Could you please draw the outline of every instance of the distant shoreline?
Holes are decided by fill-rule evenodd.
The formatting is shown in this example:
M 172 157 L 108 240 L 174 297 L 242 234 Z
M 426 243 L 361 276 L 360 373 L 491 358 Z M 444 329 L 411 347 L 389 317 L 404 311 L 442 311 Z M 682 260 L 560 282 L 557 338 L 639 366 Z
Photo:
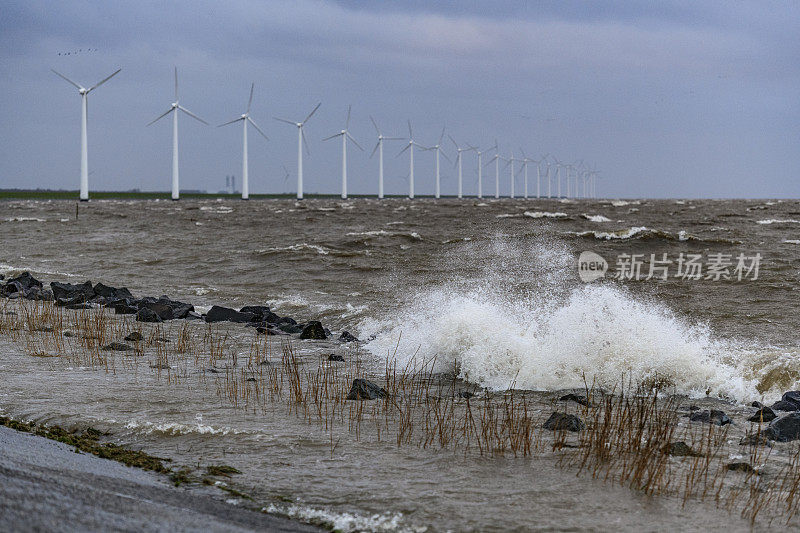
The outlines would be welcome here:
M 38 199 L 79 200 L 79 192 L 75 190 L 54 190 L 38 189 L 34 190 L 14 189 L 0 189 L 0 200 L 23 199 Z M 170 200 L 172 194 L 168 191 L 95 191 L 90 193 L 90 199 L 157 199 Z M 181 199 L 220 199 L 241 200 L 241 193 L 217 193 L 181 192 Z M 296 193 L 281 193 L 259 194 L 250 193 L 249 199 L 253 200 L 264 199 L 296 199 Z M 304 199 L 341 199 L 340 194 L 310 193 L 304 193 Z M 353 194 L 348 196 L 348 199 L 359 198 L 377 198 L 376 194 Z M 393 198 L 404 199 L 408 197 L 404 194 L 390 195 L 386 194 L 385 199 Z M 433 195 L 419 195 L 415 198 L 434 198 Z M 455 195 L 441 195 L 443 199 L 451 198 L 456 199 Z M 463 198 L 463 200 L 478 199 L 472 196 Z M 529 198 L 529 200 L 536 200 L 536 198 Z

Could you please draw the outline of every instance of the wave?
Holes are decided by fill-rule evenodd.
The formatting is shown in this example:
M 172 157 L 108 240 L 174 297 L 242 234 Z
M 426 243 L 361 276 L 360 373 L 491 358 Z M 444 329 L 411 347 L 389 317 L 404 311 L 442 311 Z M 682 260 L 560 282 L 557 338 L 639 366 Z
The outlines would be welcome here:
M 298 252 L 313 251 L 320 255 L 329 255 L 331 251 L 322 246 L 305 243 L 296 244 L 280 247 L 273 247 L 255 250 L 256 253 L 261 254 L 272 254 L 286 252 Z
M 600 223 L 605 222 L 609 222 L 612 220 L 600 214 L 595 215 L 591 215 L 585 213 L 581 215 L 583 218 L 592 222 L 596 222 Z
M 761 225 L 782 224 L 800 224 L 800 220 L 790 219 L 766 219 L 762 220 L 759 220 L 755 222 Z
M 154 422 L 133 420 L 127 423 L 124 427 L 137 433 L 146 434 L 151 434 L 155 433 L 172 436 L 191 434 L 208 435 L 219 435 L 224 436 L 230 434 L 238 434 L 246 432 L 228 427 L 215 427 L 208 425 L 202 423 L 202 417 L 198 416 L 196 424 L 188 424 L 169 422 L 156 423 Z
M 630 239 L 653 240 L 661 239 L 661 240 L 685 242 L 690 241 L 695 242 L 729 244 L 741 244 L 741 241 L 721 238 L 703 238 L 689 233 L 685 230 L 681 230 L 674 234 L 661 230 L 648 228 L 644 226 L 640 226 L 611 231 L 595 231 L 567 232 L 566 234 L 584 238 L 589 237 L 600 240 L 623 240 Z
M 365 516 L 356 513 L 338 512 L 310 507 L 296 504 L 287 505 L 271 504 L 262 509 L 263 512 L 297 518 L 310 522 L 325 525 L 333 531 L 350 532 L 363 531 L 384 532 L 382 531 L 419 532 L 426 531 L 427 528 L 416 528 L 402 525 L 403 513 L 388 513 Z
M 561 212 L 555 212 L 529 211 L 525 211 L 523 214 L 524 216 L 532 218 L 550 218 L 565 219 L 570 218 L 568 214 Z
M 10 217 L 10 218 L 3 219 L 7 222 L 47 222 L 46 219 L 31 217 Z

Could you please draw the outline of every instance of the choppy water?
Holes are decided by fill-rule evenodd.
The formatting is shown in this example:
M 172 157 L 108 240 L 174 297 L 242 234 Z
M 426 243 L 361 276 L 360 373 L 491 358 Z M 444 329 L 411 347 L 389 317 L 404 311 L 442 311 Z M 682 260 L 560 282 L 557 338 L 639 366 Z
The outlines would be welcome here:
M 668 376 L 682 392 L 699 396 L 707 392 L 739 402 L 774 396 L 797 383 L 799 319 L 794 311 L 800 255 L 800 201 L 634 201 L 630 202 L 531 200 L 313 200 L 137 202 L 97 201 L 82 205 L 76 221 L 74 202 L 0 202 L 0 271 L 29 270 L 44 280 L 97 281 L 126 286 L 137 295 L 165 295 L 200 306 L 269 303 L 281 314 L 321 321 L 336 331 L 347 329 L 370 341 L 365 348 L 376 361 L 395 351 L 401 361 L 413 354 L 436 358 L 443 369 L 458 361 L 462 377 L 485 386 L 555 390 L 583 386 L 583 375 L 610 386 L 623 374 Z M 171 457 L 225 457 L 225 462 L 246 465 L 243 484 L 267 495 L 290 494 L 305 510 L 322 509 L 347 522 L 346 512 L 358 514 L 358 528 L 429 526 L 436 530 L 563 528 L 591 529 L 614 520 L 622 528 L 635 528 L 646 514 L 710 529 L 718 525 L 713 511 L 700 517 L 667 502 L 658 504 L 621 489 L 596 486 L 557 469 L 544 458 L 525 461 L 468 458 L 388 445 L 349 443 L 331 459 L 327 434 L 279 412 L 272 416 L 248 415 L 219 404 L 203 390 L 187 387 L 185 395 L 139 376 L 108 375 L 79 369 L 53 371 L 48 362 L 4 358 L 1 408 L 14 414 L 55 421 L 87 420 Z M 675 263 L 667 280 L 580 282 L 575 259 L 586 249 L 602 255 L 613 267 L 619 254 L 645 254 L 644 276 L 651 253 L 677 261 L 679 254 L 708 254 L 761 255 L 758 280 L 690 280 L 675 278 Z M 569 512 L 578 501 L 587 506 L 581 513 Z

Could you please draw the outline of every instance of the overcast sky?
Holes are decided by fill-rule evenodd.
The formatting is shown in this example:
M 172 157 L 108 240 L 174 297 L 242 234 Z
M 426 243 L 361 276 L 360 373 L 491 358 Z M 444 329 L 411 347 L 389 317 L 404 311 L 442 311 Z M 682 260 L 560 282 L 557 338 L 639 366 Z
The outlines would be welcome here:
M 241 178 L 241 127 L 215 127 L 244 113 L 251 82 L 256 82 L 252 116 L 270 138 L 269 143 L 250 130 L 250 192 L 291 192 L 296 186 L 296 128 L 273 120 L 274 115 L 300 121 L 319 101 L 322 106 L 306 127 L 311 153 L 305 160 L 306 193 L 340 191 L 340 143 L 320 141 L 343 127 L 349 103 L 353 106 L 351 133 L 367 151 L 349 150 L 350 193 L 374 193 L 377 189 L 377 157 L 368 158 L 377 137 L 368 117 L 372 114 L 387 135 L 408 136 L 406 120 L 411 119 L 418 143 L 435 144 L 443 126 L 457 141 L 487 147 L 497 139 L 504 155 L 523 149 L 531 158 L 548 152 L 565 161 L 586 160 L 603 172 L 597 193 L 612 197 L 800 197 L 800 1 L 721 2 L 620 0 L 596 2 L 361 1 L 105 2 L 5 0 L 0 7 L 0 187 L 79 188 L 80 97 L 74 88 L 50 72 L 51 67 L 89 87 L 121 66 L 123 72 L 89 96 L 89 190 L 168 190 L 171 182 L 171 123 L 167 118 L 145 128 L 173 102 L 173 66 L 178 66 L 181 104 L 213 124 L 207 127 L 184 115 L 180 119 L 181 189 L 223 189 L 226 174 Z M 386 145 L 386 193 L 407 192 L 408 156 L 395 157 L 403 142 Z M 416 156 L 416 188 L 419 195 L 433 192 L 433 155 L 426 151 Z M 465 157 L 465 193 L 475 193 L 476 162 L 471 154 Z M 456 193 L 455 170 L 443 159 L 443 194 Z M 502 173 L 502 190 L 509 189 L 508 172 Z M 447 140 L 447 155 L 454 159 L 453 145 Z M 493 179 L 493 168 L 486 168 L 484 178 Z

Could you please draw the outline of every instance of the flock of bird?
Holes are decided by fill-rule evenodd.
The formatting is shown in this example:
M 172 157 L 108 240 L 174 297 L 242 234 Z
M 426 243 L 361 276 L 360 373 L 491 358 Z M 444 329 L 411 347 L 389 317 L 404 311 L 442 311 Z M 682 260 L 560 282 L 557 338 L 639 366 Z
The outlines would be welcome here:
M 501 155 L 497 142 L 485 149 L 467 144 L 460 144 L 448 134 L 456 153 L 454 162 L 446 155 L 442 145 L 445 135 L 444 127 L 436 144 L 426 147 L 415 140 L 411 122 L 408 121 L 408 138 L 405 146 L 396 156 L 409 152 L 408 198 L 415 198 L 414 157 L 415 149 L 433 152 L 435 157 L 435 198 L 441 198 L 440 157 L 444 157 L 457 168 L 458 198 L 463 198 L 463 166 L 465 153 L 475 153 L 477 168 L 477 198 L 483 198 L 483 168 L 494 166 L 494 198 L 500 198 L 501 160 L 509 171 L 510 187 L 510 198 L 515 198 L 515 186 L 518 175 L 523 174 L 523 191 L 520 196 L 525 199 L 535 196 L 529 189 L 529 165 L 533 164 L 536 171 L 535 198 L 596 198 L 596 182 L 599 172 L 580 161 L 565 163 L 548 154 L 537 160 L 530 158 L 520 149 L 521 157 L 516 157 L 512 151 L 508 157 Z M 81 126 L 81 161 L 80 200 L 85 201 L 89 199 L 88 183 L 87 118 L 88 94 L 108 81 L 122 70 L 118 70 L 87 89 L 57 71 L 51 71 L 78 89 L 82 103 Z M 175 99 L 167 110 L 150 122 L 148 126 L 171 114 L 173 126 L 172 200 L 180 199 L 179 179 L 178 118 L 179 111 L 208 126 L 206 121 L 179 104 L 177 67 L 175 70 Z M 243 131 L 242 198 L 249 199 L 248 144 L 248 127 L 252 126 L 265 140 L 269 138 L 250 116 L 254 87 L 252 83 L 246 111 L 239 116 L 218 126 L 225 126 L 241 122 Z M 275 120 L 297 127 L 298 132 L 297 157 L 297 199 L 303 199 L 303 152 L 310 153 L 303 128 L 320 107 L 320 102 L 299 122 L 276 117 Z M 363 151 L 362 147 L 349 132 L 351 109 L 349 106 L 344 129 L 322 140 L 340 139 L 342 150 L 342 169 L 341 198 L 347 199 L 347 147 L 350 142 Z M 377 141 L 369 158 L 378 153 L 378 198 L 384 198 L 384 141 L 406 141 L 405 137 L 385 137 L 375 120 L 369 116 L 377 135 Z M 490 155 L 487 162 L 483 161 L 485 155 Z

